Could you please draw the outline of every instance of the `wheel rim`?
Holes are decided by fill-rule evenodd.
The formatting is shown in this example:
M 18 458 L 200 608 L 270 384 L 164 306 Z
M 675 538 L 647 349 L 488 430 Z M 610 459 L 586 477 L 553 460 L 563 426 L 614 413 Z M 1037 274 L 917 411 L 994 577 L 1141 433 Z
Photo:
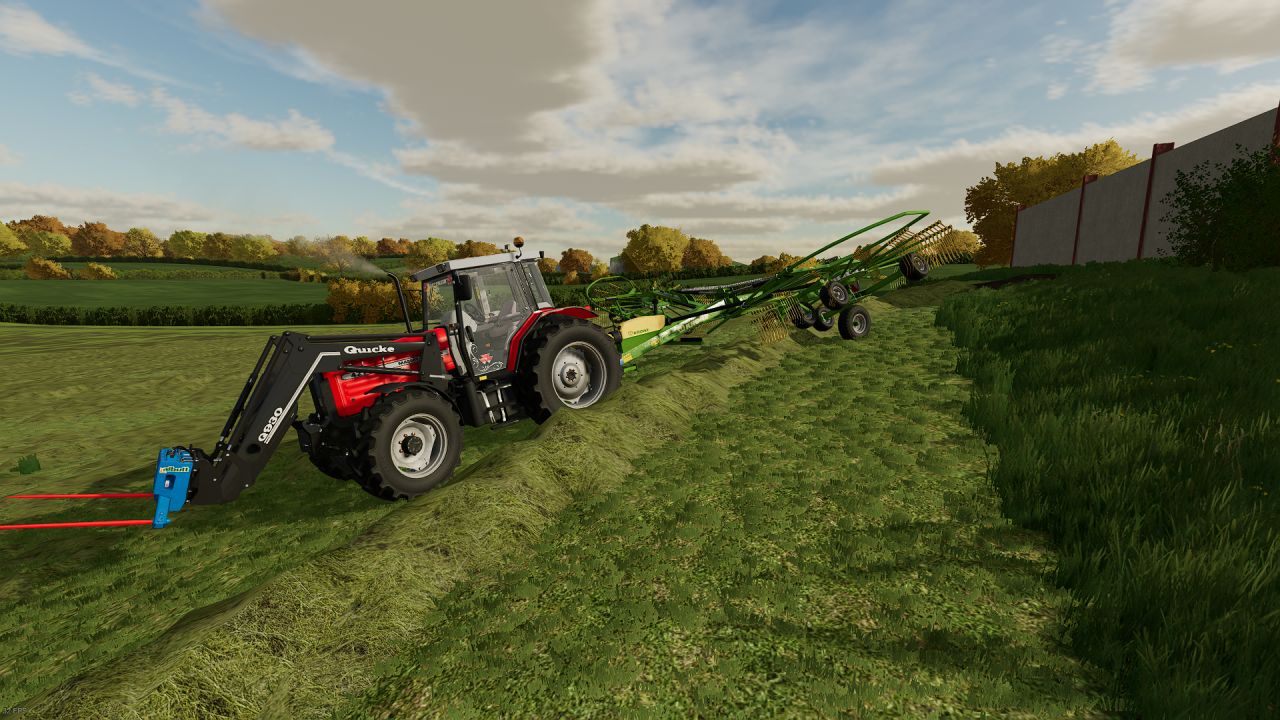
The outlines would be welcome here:
M 829 295 L 836 304 L 844 304 L 848 298 L 847 290 L 844 286 L 836 284 L 831 286 L 829 290 Z
M 924 259 L 919 256 L 913 256 L 912 262 L 916 270 L 923 273 L 927 270 L 927 266 Z
M 850 323 L 853 334 L 861 335 L 865 330 L 865 317 L 860 313 L 853 313 L 850 319 Z
M 560 350 L 552 364 L 552 382 L 558 399 L 567 407 L 581 408 L 593 404 L 602 396 L 605 384 L 607 370 L 603 356 L 597 348 L 585 341 L 574 341 Z
M 439 469 L 445 457 L 448 446 L 447 434 L 441 420 L 431 415 L 417 414 L 403 420 L 397 427 L 391 441 L 390 453 L 394 465 L 398 471 L 407 477 L 415 479 L 427 476 Z

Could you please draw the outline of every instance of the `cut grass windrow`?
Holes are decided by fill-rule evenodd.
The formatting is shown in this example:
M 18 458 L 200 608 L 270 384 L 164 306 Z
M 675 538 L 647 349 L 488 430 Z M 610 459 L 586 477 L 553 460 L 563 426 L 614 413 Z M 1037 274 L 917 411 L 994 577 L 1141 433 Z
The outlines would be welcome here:
M 700 415 L 677 442 L 652 448 L 614 492 L 582 495 L 538 541 L 532 554 L 507 563 L 496 583 L 484 577 L 461 581 L 425 615 L 420 647 L 385 665 L 375 688 L 343 710 L 345 718 L 632 717 L 1088 717 L 1103 705 L 1097 675 L 1065 653 L 1056 637 L 1058 618 L 1069 598 L 1049 584 L 1055 561 L 1038 534 L 1014 527 L 999 514 L 999 500 L 985 475 L 985 449 L 959 413 L 970 385 L 953 374 L 956 353 L 928 308 L 898 310 L 871 300 L 877 324 L 869 340 L 857 343 L 806 333 L 776 369 L 732 390 L 726 410 Z
M 511 442 L 455 477 L 455 481 L 389 513 L 349 544 L 288 570 L 258 588 L 185 617 L 158 642 L 135 649 L 21 705 L 34 716 L 68 718 L 327 717 L 338 704 L 364 691 L 374 676 L 375 660 L 394 656 L 415 642 L 424 618 L 453 583 L 522 556 L 541 531 L 575 497 L 585 497 L 609 489 L 628 475 L 633 459 L 678 436 L 696 412 L 724 407 L 729 388 L 764 370 L 796 343 L 788 340 L 766 348 L 738 341 L 752 326 L 727 327 L 680 372 L 642 375 L 601 406 L 578 413 L 558 413 L 527 442 Z M 148 537 L 181 553 L 192 524 L 176 521 L 173 526 Z M 198 508 L 209 513 L 248 512 L 255 499 L 248 491 L 234 506 Z M 122 578 L 93 592 L 106 595 L 137 579 Z M 250 527 L 268 541 L 277 529 L 266 523 Z M 303 506 L 315 500 L 304 494 L 282 500 Z M 255 489 L 261 494 L 273 492 L 264 479 Z M 223 555 L 234 555 L 238 548 L 228 543 Z

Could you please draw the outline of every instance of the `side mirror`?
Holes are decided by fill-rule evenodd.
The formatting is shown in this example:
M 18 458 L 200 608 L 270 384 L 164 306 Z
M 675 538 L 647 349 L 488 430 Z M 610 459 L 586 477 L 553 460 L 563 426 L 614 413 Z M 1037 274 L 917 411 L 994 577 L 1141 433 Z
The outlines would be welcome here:
M 469 275 L 459 274 L 454 285 L 454 297 L 457 302 L 466 302 L 472 300 L 474 294 L 473 281 L 473 277 Z

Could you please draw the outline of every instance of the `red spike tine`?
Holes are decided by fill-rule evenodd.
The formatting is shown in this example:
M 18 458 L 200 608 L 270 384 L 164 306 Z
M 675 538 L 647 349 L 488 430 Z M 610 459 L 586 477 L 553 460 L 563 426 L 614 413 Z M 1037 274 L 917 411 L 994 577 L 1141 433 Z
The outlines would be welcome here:
M 30 499 L 34 498 L 43 499 L 62 499 L 85 498 L 150 498 L 155 496 L 151 493 L 95 493 L 91 494 L 23 494 L 6 496 L 9 499 Z
M 100 527 L 143 525 L 150 525 L 152 520 L 144 519 L 142 520 L 119 520 L 49 523 L 0 525 L 0 530 L 32 529 L 41 528 Z

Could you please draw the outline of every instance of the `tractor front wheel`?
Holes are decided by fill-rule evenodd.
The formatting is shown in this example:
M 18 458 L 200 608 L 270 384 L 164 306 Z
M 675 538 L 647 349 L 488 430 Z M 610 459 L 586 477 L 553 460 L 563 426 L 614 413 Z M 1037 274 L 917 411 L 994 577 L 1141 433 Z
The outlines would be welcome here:
M 373 405 L 361 426 L 362 453 L 370 471 L 359 480 L 366 491 L 384 500 L 411 499 L 426 492 L 450 477 L 458 463 L 463 443 L 463 437 L 459 417 L 451 404 L 439 395 L 424 390 L 407 390 L 386 396 Z
M 860 339 L 866 336 L 870 328 L 870 316 L 866 309 L 859 305 L 853 305 L 844 309 L 838 317 L 838 326 L 841 336 L 847 340 Z
M 531 336 L 521 358 L 521 389 L 529 416 L 540 424 L 561 408 L 582 409 L 598 403 L 613 393 L 620 386 L 622 370 L 619 352 L 612 339 L 601 329 L 583 320 L 575 319 L 565 322 L 547 323 L 538 327 Z

